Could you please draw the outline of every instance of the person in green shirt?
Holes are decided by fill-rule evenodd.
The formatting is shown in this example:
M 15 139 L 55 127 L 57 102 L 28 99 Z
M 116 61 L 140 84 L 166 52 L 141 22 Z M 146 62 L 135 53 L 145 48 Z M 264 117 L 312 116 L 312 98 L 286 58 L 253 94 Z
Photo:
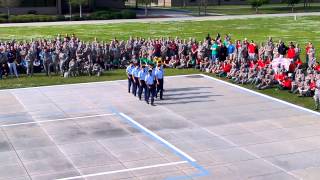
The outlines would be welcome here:
M 211 45 L 212 43 L 211 49 L 210 47 L 211 51 L 211 64 L 215 63 L 217 58 L 218 50 L 217 52 L 218 48 L 218 45 L 215 40 L 212 40 Z

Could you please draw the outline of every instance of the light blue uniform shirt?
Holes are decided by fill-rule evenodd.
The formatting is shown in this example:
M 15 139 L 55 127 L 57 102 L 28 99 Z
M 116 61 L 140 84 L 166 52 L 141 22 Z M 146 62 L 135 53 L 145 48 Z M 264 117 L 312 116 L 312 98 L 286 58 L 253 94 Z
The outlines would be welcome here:
M 135 67 L 132 72 L 133 76 L 136 77 L 140 77 L 138 75 L 139 71 L 139 67 Z
M 138 75 L 139 79 L 145 81 L 146 76 L 148 72 L 144 69 L 143 69 L 139 71 Z
M 128 66 L 126 70 L 126 72 L 130 75 L 132 75 L 132 72 L 135 67 L 133 66 Z
M 160 68 L 161 69 L 157 69 L 155 72 L 155 76 L 159 79 L 163 79 L 164 75 L 164 70 Z
M 148 73 L 145 78 L 145 81 L 147 85 L 153 85 L 154 83 L 154 76 L 153 75 Z

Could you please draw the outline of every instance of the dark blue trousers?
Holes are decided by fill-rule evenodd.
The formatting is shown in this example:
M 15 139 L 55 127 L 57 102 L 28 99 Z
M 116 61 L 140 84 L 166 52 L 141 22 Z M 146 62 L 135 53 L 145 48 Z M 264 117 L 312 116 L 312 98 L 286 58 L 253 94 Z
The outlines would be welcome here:
M 160 99 L 164 98 L 163 97 L 163 86 L 164 82 L 163 79 L 158 79 L 159 83 L 158 85 L 157 83 L 157 92 L 156 97 L 160 91 Z
M 133 80 L 131 75 L 129 75 L 128 78 L 128 91 L 130 94 L 131 87 L 133 83 Z
M 137 93 L 137 89 L 138 91 L 140 84 L 139 86 L 139 81 L 138 77 L 134 77 L 133 85 L 133 89 L 132 92 L 135 97 Z
M 154 84 L 152 85 L 146 85 L 148 86 L 147 89 L 148 90 L 147 93 L 147 100 L 145 101 L 149 102 L 150 97 L 151 99 L 151 104 L 155 103 L 154 102 L 154 98 L 156 94 L 156 89 Z
M 141 101 L 142 94 L 144 91 L 144 96 L 146 101 L 147 99 L 147 88 L 146 84 L 144 80 L 141 80 L 141 84 L 139 85 L 138 96 Z

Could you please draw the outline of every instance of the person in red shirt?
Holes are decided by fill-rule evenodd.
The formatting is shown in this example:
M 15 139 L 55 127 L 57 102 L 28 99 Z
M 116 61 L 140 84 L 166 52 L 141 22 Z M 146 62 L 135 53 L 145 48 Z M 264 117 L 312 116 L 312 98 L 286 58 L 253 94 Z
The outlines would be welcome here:
M 259 60 L 258 60 L 257 64 L 258 62 L 258 65 L 259 69 L 263 69 L 266 65 L 264 61 L 261 59 Z
M 313 96 L 315 92 L 316 86 L 316 81 L 313 79 L 312 79 L 309 85 L 310 86 L 311 96 Z
M 250 70 L 251 69 L 255 69 L 257 67 L 255 65 L 257 64 L 253 61 L 255 60 L 251 60 L 249 63 Z
M 285 76 L 283 80 L 281 80 L 278 87 L 280 88 L 278 89 L 287 90 L 291 90 L 292 84 L 292 82 L 291 78 L 290 78 L 287 76 Z
M 223 70 L 219 73 L 218 74 L 219 77 L 225 77 L 227 74 L 228 73 L 231 71 L 232 65 L 228 62 L 230 61 L 225 61 L 222 65 L 221 69 Z
M 296 67 L 301 67 L 303 64 L 303 62 L 299 59 L 298 58 L 295 62 Z
M 251 59 L 255 59 L 256 51 L 256 45 L 252 39 L 251 42 L 248 46 L 248 50 L 249 58 Z
M 294 73 L 296 68 L 296 64 L 292 61 L 291 60 L 289 67 L 289 73 Z
M 274 77 L 277 82 L 278 80 L 278 84 L 282 84 L 282 82 L 285 78 L 286 77 L 286 73 L 284 72 L 278 74 L 277 75 L 276 73 Z
M 197 52 L 198 47 L 196 43 L 193 43 L 192 48 L 191 46 L 192 60 L 194 60 L 195 61 L 197 57 L 197 54 L 198 50 Z
M 269 65 L 271 62 L 269 58 L 268 58 L 264 60 L 265 65 Z
M 287 53 L 287 58 L 291 59 L 295 59 L 294 58 L 296 55 L 295 49 L 293 45 L 290 45 Z
M 320 72 L 320 64 L 317 62 L 314 67 L 314 70 L 318 72 L 319 74 Z

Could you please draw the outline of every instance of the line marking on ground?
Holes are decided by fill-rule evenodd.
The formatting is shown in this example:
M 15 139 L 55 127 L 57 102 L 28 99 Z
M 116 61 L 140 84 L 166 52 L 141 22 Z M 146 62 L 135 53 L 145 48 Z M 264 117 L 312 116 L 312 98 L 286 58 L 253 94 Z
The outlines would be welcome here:
M 286 101 L 275 98 L 258 92 L 245 88 L 235 84 L 218 79 L 215 78 L 204 74 L 200 74 L 204 77 L 221 83 L 237 88 L 247 92 L 249 92 L 256 95 L 281 103 L 307 112 L 320 116 L 320 112 L 317 112 L 300 106 L 290 103 Z
M 126 79 L 121 79 L 119 80 L 113 80 L 107 81 L 109 80 L 103 81 L 88 82 L 76 83 L 65 84 L 51 85 L 42 86 L 32 87 L 16 88 L 0 89 L 0 92 L 5 91 L 15 91 L 31 89 L 48 88 L 57 87 L 74 86 L 89 85 L 98 84 L 111 83 L 124 82 L 128 80 Z M 186 74 L 184 75 L 180 75 L 168 76 L 164 77 L 167 79 L 168 78 L 185 77 L 195 75 L 203 75 L 201 74 Z
M 205 130 L 209 133 L 215 136 L 229 144 L 236 147 L 245 152 L 253 156 L 258 159 L 260 159 L 266 163 L 274 167 L 291 176 L 295 178 L 296 179 L 300 180 L 304 179 L 300 177 L 291 172 L 290 172 L 283 168 L 262 157 L 237 144 L 230 140 L 212 131 L 207 129 L 208 128 L 202 128 Z
M 42 124 L 52 122 L 66 121 L 71 120 L 83 119 L 90 118 L 99 117 L 112 116 L 117 114 L 111 113 L 107 113 L 105 114 L 101 114 L 85 116 L 75 117 L 66 118 L 56 119 L 49 120 L 37 121 L 21 123 L 9 124 L 5 125 L 1 125 L 0 127 L 9 127 L 25 125 L 36 124 Z
M 176 162 L 173 162 L 169 163 L 159 164 L 147 166 L 133 168 L 127 169 L 118 170 L 105 172 L 90 174 L 79 176 L 70 177 L 66 178 L 56 179 L 59 180 L 70 180 L 82 178 L 95 177 L 95 176 L 108 175 L 112 174 L 121 173 L 132 171 L 142 170 L 154 168 L 169 166 L 177 165 L 182 164 L 188 163 L 188 161 L 180 161 Z
M 235 143 L 227 138 L 216 133 L 208 129 L 203 127 L 203 129 L 207 131 L 209 133 L 219 138 L 229 144 L 233 146 L 235 146 L 253 156 L 264 161 L 266 163 L 274 167 L 291 176 L 295 178 L 296 179 L 302 180 L 304 178 L 302 178 L 291 172 L 290 172 L 283 168 L 262 157 Z M 206 75 L 202 75 L 205 77 L 219 82 L 233 87 L 238 88 L 247 92 L 253 93 L 253 94 L 261 96 L 272 100 L 278 102 L 300 109 L 304 111 L 310 112 L 317 115 L 320 115 L 319 113 L 306 108 L 295 105 L 291 103 L 268 96 L 251 90 L 234 84 L 217 79 Z
M 132 119 L 132 118 L 121 112 L 118 114 L 127 120 L 131 123 L 137 128 L 141 130 L 149 136 L 155 139 L 174 151 L 177 155 L 181 156 L 185 159 L 192 162 L 195 162 L 196 160 L 178 148 L 170 143 L 166 140 L 161 137 L 150 130 L 143 126 L 139 123 Z
M 83 175 L 79 169 L 78 167 L 77 169 L 77 167 L 72 160 L 60 147 L 54 140 L 52 137 L 44 127 L 42 127 L 40 123 L 37 123 L 41 126 L 40 127 L 43 131 L 48 137 L 57 148 L 65 157 L 66 159 L 73 167 L 81 176 Z M 27 109 L 25 105 L 15 93 L 12 93 L 13 95 L 17 100 L 23 107 L 26 110 Z M 30 116 L 32 117 L 31 113 Z M 26 171 L 28 170 L 26 169 L 25 169 Z M 85 177 L 84 179 L 86 179 Z
M 164 180 L 178 180 L 191 179 L 197 177 L 207 176 L 209 175 L 209 171 L 208 171 L 204 168 L 198 164 L 197 165 L 196 160 L 184 152 L 161 137 L 155 133 L 143 126 L 141 124 L 134 120 L 132 118 L 121 112 L 118 112 L 119 116 L 123 118 L 126 122 L 128 122 L 133 125 L 133 127 L 139 130 L 145 134 L 152 139 L 153 139 L 163 145 L 169 149 L 175 154 L 182 159 L 186 161 L 193 167 L 199 171 L 198 173 L 194 173 L 190 175 L 181 176 L 169 177 Z M 116 113 L 117 111 L 114 109 L 111 110 Z

